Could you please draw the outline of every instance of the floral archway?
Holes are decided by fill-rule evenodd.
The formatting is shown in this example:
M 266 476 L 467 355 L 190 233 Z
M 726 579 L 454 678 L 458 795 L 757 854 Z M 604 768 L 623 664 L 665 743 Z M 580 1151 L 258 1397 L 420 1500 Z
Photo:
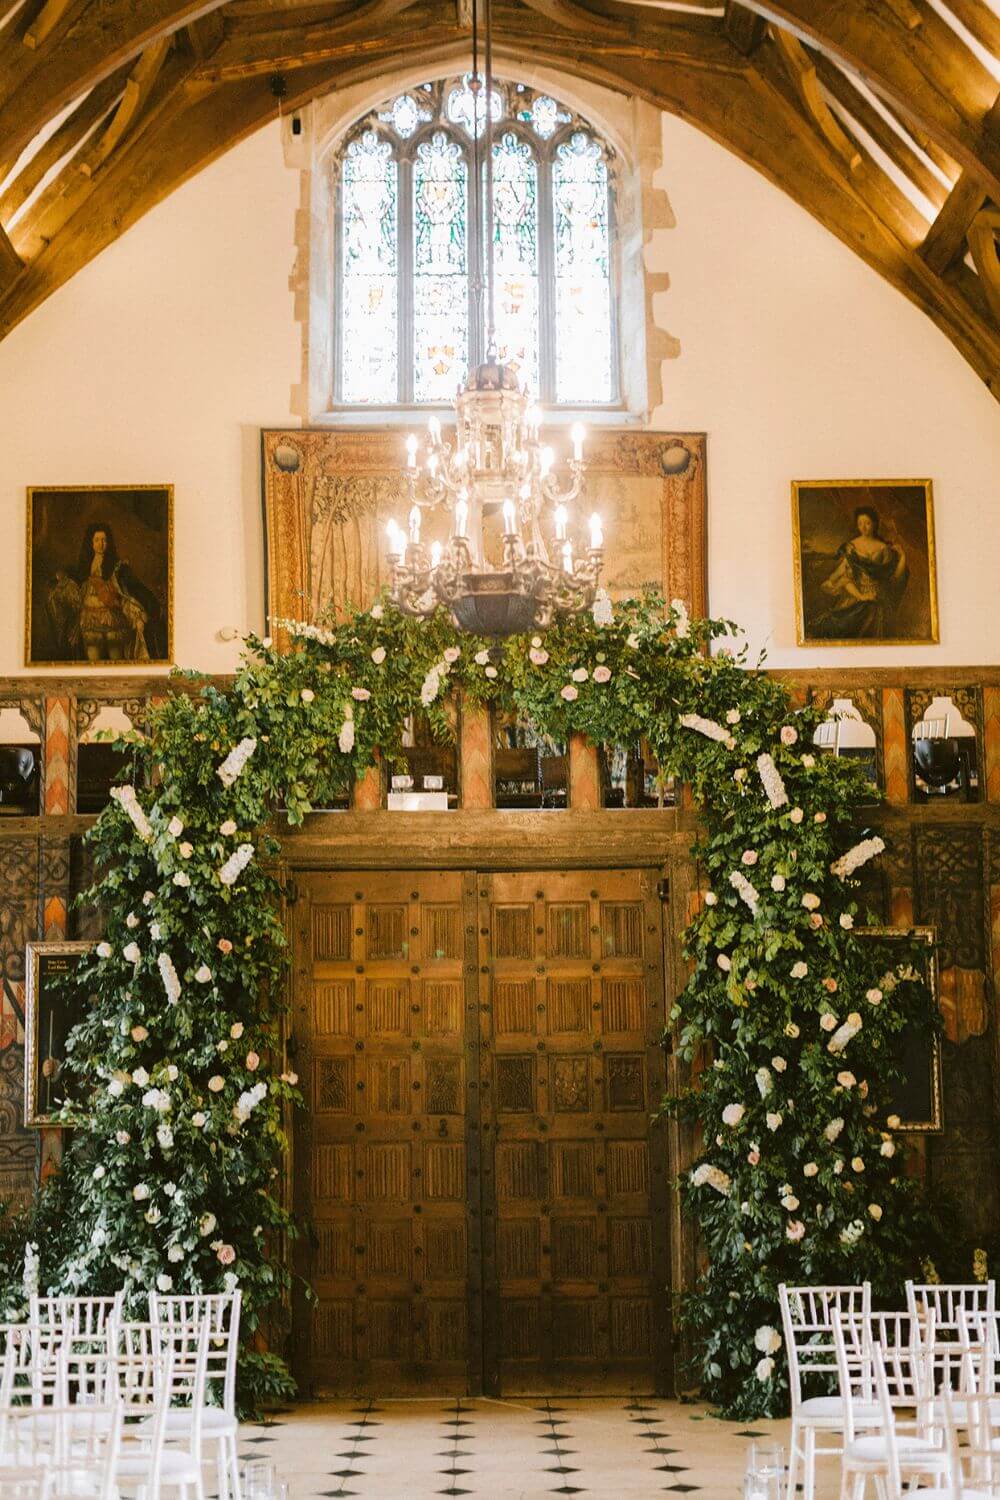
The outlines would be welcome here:
M 737 654 L 708 648 L 736 629 L 727 621 L 689 620 L 683 605 L 651 596 L 617 605 L 609 624 L 582 615 L 498 646 L 460 634 L 445 615 L 417 623 L 380 604 L 338 625 L 290 625 L 288 653 L 252 636 L 230 689 L 192 684 L 153 707 L 147 736 L 133 735 L 134 781 L 116 789 L 90 835 L 102 874 L 87 898 L 104 912 L 105 932 L 78 981 L 96 1000 L 70 1038 L 65 1123 L 74 1127 L 59 1175 L 6 1234 L 8 1313 L 24 1302 L 23 1279 L 54 1291 L 104 1292 L 124 1285 L 137 1303 L 150 1286 L 196 1292 L 242 1287 L 248 1338 L 241 1371 L 247 1405 L 286 1393 L 290 1382 L 281 1358 L 261 1350 L 260 1322 L 289 1287 L 276 1239 L 296 1231 L 276 1194 L 288 1103 L 302 1103 L 295 1076 L 281 1061 L 277 1011 L 286 949 L 274 874 L 276 807 L 295 825 L 382 758 L 399 758 L 404 719 L 419 706 L 440 738 L 453 734 L 449 695 L 513 710 L 556 738 L 579 732 L 595 743 L 628 744 L 646 736 L 662 770 L 689 784 L 702 817 L 697 855 L 705 886 L 686 934 L 691 973 L 670 1017 L 695 1082 L 665 1106 L 697 1123 L 702 1151 L 678 1187 L 701 1229 L 705 1269 L 683 1303 L 703 1395 L 741 1418 L 780 1411 L 787 1391 L 777 1326 L 777 1283 L 872 1281 L 877 1293 L 893 1295 L 929 1240 L 929 1221 L 916 1184 L 905 1176 L 889 1104 L 895 1038 L 906 1025 L 934 1026 L 931 996 L 900 948 L 861 938 L 857 871 L 883 851 L 880 838 L 858 836 L 856 814 L 872 790 L 855 763 L 812 753 L 818 711 L 792 705 L 785 687 Z

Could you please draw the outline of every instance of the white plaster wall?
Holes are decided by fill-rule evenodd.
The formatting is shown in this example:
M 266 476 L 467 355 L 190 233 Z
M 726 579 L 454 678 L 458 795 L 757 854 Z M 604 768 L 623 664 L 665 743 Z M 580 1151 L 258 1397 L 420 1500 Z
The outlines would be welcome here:
M 650 268 L 669 272 L 671 288 L 654 299 L 655 319 L 680 340 L 680 356 L 663 364 L 664 404 L 653 413 L 653 425 L 708 431 L 709 595 L 711 611 L 743 622 L 754 649 L 766 645 L 770 665 L 872 665 L 900 663 L 986 663 L 1000 660 L 1000 613 L 995 606 L 1000 560 L 1000 407 L 936 326 L 813 219 L 757 173 L 680 119 L 663 116 L 663 165 L 655 181 L 669 196 L 677 227 L 656 233 L 646 259 Z M 791 479 L 855 478 L 932 478 L 937 532 L 940 644 L 932 647 L 797 648 L 795 642 L 790 505 Z
M 655 299 L 657 323 L 680 341 L 681 354 L 663 365 L 665 398 L 654 425 L 709 433 L 710 600 L 713 610 L 744 621 L 755 646 L 767 644 L 771 664 L 982 663 L 1000 658 L 996 577 L 1000 410 L 941 333 L 822 228 L 755 173 L 682 122 L 663 118 L 664 165 L 655 184 L 668 193 L 677 227 L 655 232 L 647 267 L 670 274 L 670 289 Z M 220 627 L 262 624 L 262 558 L 258 455 L 259 427 L 291 424 L 290 391 L 300 376 L 300 334 L 289 289 L 300 178 L 283 164 L 277 126 L 269 126 L 171 196 L 0 343 L 0 555 L 7 559 L 0 599 L 0 675 L 23 671 L 24 490 L 27 484 L 173 482 L 176 487 L 176 657 L 214 672 L 232 668 L 237 650 L 216 637 Z M 792 477 L 933 477 L 937 512 L 941 645 L 928 648 L 805 651 L 795 648 L 788 489 Z
M 47 301 L 0 345 L 0 556 L 7 559 L 0 599 L 0 675 L 23 671 L 25 487 L 30 484 L 175 483 L 175 655 L 178 662 L 217 672 L 231 670 L 238 652 L 216 638 L 220 627 L 259 628 L 263 619 L 263 557 L 259 481 L 259 427 L 290 424 L 290 390 L 299 373 L 300 343 L 289 287 L 299 183 L 283 164 L 277 126 L 259 132 L 174 193 Z

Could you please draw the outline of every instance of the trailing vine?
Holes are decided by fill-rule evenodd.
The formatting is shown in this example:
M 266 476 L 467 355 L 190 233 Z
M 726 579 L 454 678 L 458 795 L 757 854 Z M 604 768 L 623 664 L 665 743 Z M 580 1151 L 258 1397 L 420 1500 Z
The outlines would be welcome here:
M 377 758 L 399 761 L 405 717 L 422 708 L 440 740 L 453 735 L 449 696 L 513 710 L 559 740 L 577 731 L 596 743 L 631 744 L 645 736 L 663 772 L 690 784 L 703 818 L 698 854 L 707 884 L 686 935 L 692 972 L 670 1019 L 696 1082 L 666 1106 L 699 1126 L 703 1151 L 678 1187 L 700 1226 L 706 1266 L 684 1303 L 703 1394 L 733 1416 L 780 1411 L 787 1390 L 777 1329 L 776 1283 L 869 1279 L 888 1296 L 927 1249 L 929 1226 L 916 1186 L 905 1174 L 888 1104 L 895 1038 L 906 1024 L 933 1025 L 929 995 L 910 959 L 856 933 L 863 922 L 856 870 L 881 851 L 880 839 L 859 839 L 855 816 L 872 792 L 856 764 L 811 751 L 817 711 L 791 705 L 785 686 L 714 643 L 735 630 L 727 621 L 689 620 L 682 605 L 650 596 L 618 605 L 609 624 L 579 616 L 497 646 L 460 634 L 445 614 L 417 623 L 380 604 L 339 624 L 291 625 L 289 652 L 252 636 L 231 688 L 190 684 L 152 707 L 146 733 L 124 738 L 136 761 L 133 782 L 116 790 L 89 835 L 101 875 L 86 897 L 104 913 L 104 935 L 77 976 L 81 994 L 97 996 L 69 1040 L 63 1122 L 72 1127 L 60 1174 L 5 1237 L 7 1313 L 22 1306 L 26 1281 L 56 1291 L 101 1293 L 124 1284 L 135 1307 L 152 1286 L 193 1292 L 242 1287 L 248 1340 L 240 1373 L 246 1405 L 287 1393 L 291 1383 L 280 1357 L 262 1351 L 259 1329 L 290 1286 L 278 1240 L 296 1231 L 278 1193 L 286 1110 L 303 1099 L 280 1054 L 278 1012 L 286 954 L 278 885 L 268 866 L 280 848 L 275 830 L 344 794 Z

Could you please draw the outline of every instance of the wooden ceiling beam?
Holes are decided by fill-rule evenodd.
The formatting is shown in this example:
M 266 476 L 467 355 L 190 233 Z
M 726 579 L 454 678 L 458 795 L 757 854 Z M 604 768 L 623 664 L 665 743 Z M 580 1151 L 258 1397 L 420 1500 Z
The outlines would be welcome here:
M 599 35 L 630 39 L 635 35 L 635 23 L 623 23 L 608 19 L 577 4 L 572 0 L 523 0 L 528 7 L 556 25 L 577 35 Z
M 726 35 L 740 53 L 751 58 L 766 36 L 767 23 L 764 18 L 736 0 L 726 0 L 726 5 L 723 28 Z
M 774 42 L 799 97 L 808 115 L 831 146 L 853 171 L 860 165 L 861 157 L 856 145 L 848 136 L 830 109 L 820 87 L 815 62 L 800 41 L 782 28 L 774 27 L 773 33 Z
M 218 7 L 223 0 L 98 0 L 90 0 L 77 15 L 33 51 L 8 45 L 0 48 L 0 137 L 5 157 L 19 153 L 46 123 L 72 102 L 157 40 Z
M 915 149 L 911 147 L 856 86 L 852 77 L 823 55 L 817 58 L 817 70 L 822 86 L 857 122 L 897 167 L 937 209 L 941 207 L 949 191 Z M 908 128 L 900 122 L 902 130 Z
M 963 253 L 968 229 L 986 200 L 980 179 L 971 173 L 963 172 L 957 180 L 930 228 L 920 248 L 921 259 L 935 272 L 942 275 L 957 257 Z
M 32 50 L 40 47 L 58 27 L 77 0 L 46 0 L 42 7 L 23 35 L 23 45 Z
M 7 224 L 51 169 L 78 146 L 118 100 L 127 80 L 129 69 L 128 64 L 95 87 L 29 160 L 0 197 L 0 222 Z
M 1000 211 L 986 210 L 977 214 L 968 232 L 969 249 L 983 288 L 984 293 L 995 323 L 1000 329 L 1000 238 Z
M 905 119 L 912 120 L 962 166 L 982 177 L 989 193 L 1000 201 L 1000 135 L 985 127 L 985 116 L 997 93 L 996 81 L 946 22 L 923 0 L 919 7 L 920 25 L 912 29 L 901 23 L 888 5 L 860 0 L 744 0 L 775 23 L 790 26 L 861 77 Z
M 959 22 L 986 50 L 1000 59 L 1000 16 L 991 7 L 987 0 L 948 0 L 948 8 Z
M 6 291 L 9 286 L 17 280 L 24 268 L 23 263 L 2 226 L 0 224 L 0 297 Z

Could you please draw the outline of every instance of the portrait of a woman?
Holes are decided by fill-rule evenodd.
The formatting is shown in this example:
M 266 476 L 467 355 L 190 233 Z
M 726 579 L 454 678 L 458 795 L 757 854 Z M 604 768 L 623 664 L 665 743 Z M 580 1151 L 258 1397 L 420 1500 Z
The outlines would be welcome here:
M 851 486 L 848 481 L 826 486 L 796 486 L 800 607 L 799 634 L 801 643 L 894 643 L 904 640 L 935 639 L 936 631 L 932 527 L 929 494 L 922 485 Z
M 72 518 L 60 501 L 74 492 L 33 492 L 33 543 L 29 603 L 29 648 L 32 661 L 78 662 L 85 665 L 162 662 L 169 656 L 169 505 L 165 490 L 91 492 Z

